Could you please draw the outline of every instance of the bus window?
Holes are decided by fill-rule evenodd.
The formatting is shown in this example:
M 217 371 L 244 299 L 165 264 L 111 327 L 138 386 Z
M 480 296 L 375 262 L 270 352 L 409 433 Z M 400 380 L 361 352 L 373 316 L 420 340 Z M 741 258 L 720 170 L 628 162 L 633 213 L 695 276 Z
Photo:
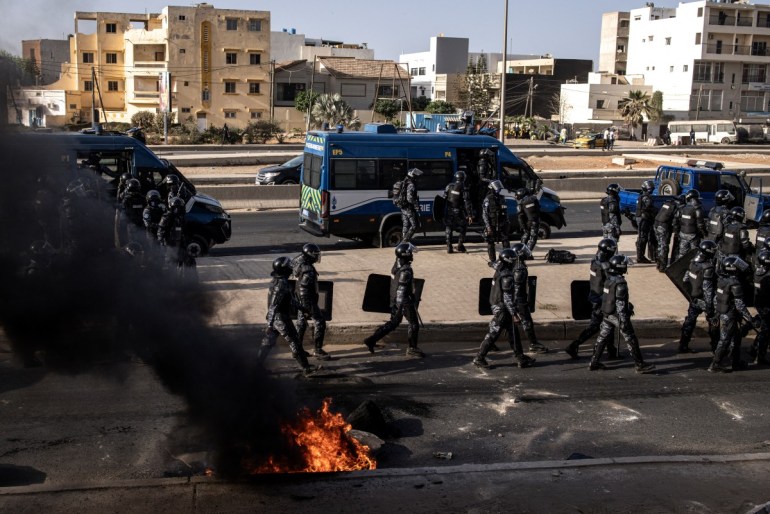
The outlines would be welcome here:
M 429 190 L 439 190 L 443 191 L 448 183 L 453 181 L 453 165 L 452 161 L 446 160 L 422 161 L 423 160 L 409 160 L 409 167 L 416 167 L 423 171 L 423 175 L 420 176 L 418 184 L 420 190 L 428 191 Z
M 719 176 L 716 174 L 711 174 L 703 173 L 698 175 L 698 186 L 697 188 L 700 193 L 712 193 L 717 191 L 719 187 Z
M 390 190 L 395 182 L 401 180 L 405 177 L 407 170 L 407 164 L 406 160 L 388 160 L 384 159 L 379 161 L 380 168 L 378 188 Z
M 374 189 L 377 187 L 376 166 L 376 161 L 372 159 L 335 159 L 331 161 L 331 188 L 336 190 L 355 189 Z
M 735 125 L 733 124 L 723 124 L 719 123 L 721 124 L 717 124 L 716 131 L 719 132 L 725 132 L 732 135 L 736 133 Z
M 322 160 L 321 156 L 308 153 L 305 153 L 303 168 L 303 184 L 314 189 L 319 189 L 321 181 L 321 172 Z
M 527 176 L 522 169 L 507 164 L 503 166 L 503 173 L 502 182 L 506 189 L 512 192 L 521 188 L 527 187 Z

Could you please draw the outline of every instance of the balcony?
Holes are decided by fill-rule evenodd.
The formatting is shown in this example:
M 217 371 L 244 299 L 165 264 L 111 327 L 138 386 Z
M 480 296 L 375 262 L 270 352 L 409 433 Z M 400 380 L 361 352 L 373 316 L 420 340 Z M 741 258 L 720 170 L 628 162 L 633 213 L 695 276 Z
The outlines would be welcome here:
M 709 15 L 709 25 L 736 26 L 736 17 L 733 15 L 728 15 L 724 13 L 718 13 Z
M 130 103 L 141 104 L 159 104 L 159 99 L 160 93 L 156 91 L 137 91 L 130 95 Z
M 133 65 L 135 69 L 158 70 L 165 70 L 168 64 L 164 61 L 134 61 Z
M 770 55 L 770 52 L 766 45 L 741 45 L 714 43 L 710 43 L 706 45 L 706 53 L 721 55 L 757 56 L 764 57 Z

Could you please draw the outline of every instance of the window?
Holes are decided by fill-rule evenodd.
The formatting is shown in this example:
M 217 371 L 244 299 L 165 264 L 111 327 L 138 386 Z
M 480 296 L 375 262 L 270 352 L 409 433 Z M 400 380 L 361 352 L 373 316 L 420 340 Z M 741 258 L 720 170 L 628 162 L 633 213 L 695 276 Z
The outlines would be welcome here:
M 111 81 L 108 81 L 108 91 L 118 91 L 118 81 L 113 80 L 109 80 Z
M 306 85 L 303 83 L 288 84 L 286 83 L 276 83 L 276 100 L 283 102 L 294 102 L 295 99 L 298 92 L 306 90 Z
M 711 63 L 707 62 L 696 62 L 694 65 L 693 82 L 711 82 Z
M 766 82 L 766 64 L 744 64 L 743 66 L 742 83 L 759 82 Z
M 187 87 L 188 85 L 189 87 L 189 81 L 184 81 L 183 84 L 183 86 Z
M 202 91 L 202 95 L 201 97 L 204 102 L 210 101 L 210 91 L 208 90 L 204 90 Z
M 77 104 L 69 104 L 69 109 L 74 110 L 72 109 L 77 109 Z
M 257 53 L 250 53 L 249 56 L 250 61 L 250 65 L 257 65 L 261 64 L 261 54 Z
M 683 64 L 683 72 L 688 72 L 689 68 L 689 65 L 685 64 L 684 66 Z
M 665 44 L 666 46 L 670 46 L 671 44 L 671 37 L 666 37 L 665 40 Z
M 249 94 L 259 94 L 260 92 L 260 83 L 253 82 L 249 82 Z
M 331 172 L 331 187 L 334 189 L 373 189 L 377 188 L 376 160 L 372 159 L 335 159 L 331 161 L 332 174 Z
M 302 176 L 303 184 L 309 187 L 316 189 L 320 187 L 321 174 L 322 158 L 317 155 L 313 155 L 309 153 L 305 153 L 304 156 L 303 171 Z
M 379 86 L 377 96 L 380 97 L 396 97 L 399 95 L 399 91 L 398 86 L 384 85 Z
M 183 114 L 187 114 L 191 113 L 191 108 L 187 107 L 184 107 L 180 109 Z
M 117 64 L 117 53 L 106 53 L 105 60 L 107 64 Z
M 604 109 L 605 102 L 606 101 L 602 99 L 598 99 L 596 102 L 596 109 Z
M 82 55 L 83 63 L 94 63 L 94 53 L 92 52 L 84 52 Z
M 262 113 L 260 112 L 251 112 L 250 115 L 251 115 L 251 119 L 261 119 L 262 115 Z
M 697 10 L 697 17 L 703 17 L 703 7 L 699 7 Z
M 629 28 L 629 20 L 620 20 L 619 27 L 622 28 Z
M 700 45 L 701 44 L 702 34 L 700 33 L 696 33 L 695 36 L 695 43 L 696 45 Z
M 226 19 L 226 30 L 230 31 L 234 31 L 238 29 L 238 20 L 234 18 L 230 18 Z
M 180 54 L 184 54 L 186 53 L 186 49 L 182 48 L 180 48 L 179 51 Z
M 106 23 L 105 28 L 106 33 L 117 33 L 117 24 L 115 23 Z
M 435 72 L 435 64 L 433 64 L 432 67 L 432 71 Z
M 620 44 L 618 45 L 617 46 L 617 53 L 625 53 L 626 51 L 625 45 L 621 44 Z
M 741 91 L 741 111 L 748 112 L 752 112 L 763 111 L 765 102 L 764 101 L 764 91 Z
M 230 52 L 226 53 L 226 64 L 230 65 L 234 65 L 237 64 L 237 54 L 233 52 Z
M 224 113 L 224 117 L 227 119 L 235 119 L 236 117 L 236 111 L 225 111 Z
M 452 161 L 447 160 L 419 161 L 410 159 L 408 167 L 411 168 L 416 167 L 423 171 L 423 175 L 420 176 L 419 183 L 420 190 L 442 190 L 446 185 L 452 181 L 454 171 Z
M 416 76 L 417 74 L 417 68 L 411 68 L 410 73 L 412 76 Z
M 179 21 L 184 21 L 186 20 L 186 16 L 184 15 L 179 15 L 178 18 Z
M 340 86 L 340 92 L 341 96 L 346 97 L 366 97 L 366 84 L 342 83 Z
M 674 72 L 674 66 L 672 66 L 674 65 L 670 66 L 670 72 Z
M 232 94 L 236 93 L 236 82 L 234 81 L 227 81 L 225 82 L 224 83 L 225 91 L 223 91 L 227 94 Z
M 426 73 L 426 68 L 424 67 L 420 67 L 418 70 L 418 75 L 425 75 Z
M 85 80 L 87 81 L 84 81 L 84 91 L 89 91 L 87 92 L 93 91 L 93 82 L 89 80 Z
M 648 38 L 651 43 L 654 39 L 654 35 L 649 35 Z
M 262 31 L 261 30 L 261 20 L 249 20 L 249 31 L 256 32 Z
M 162 52 L 155 52 L 154 57 L 155 62 L 161 62 L 165 60 L 165 53 L 161 51 Z

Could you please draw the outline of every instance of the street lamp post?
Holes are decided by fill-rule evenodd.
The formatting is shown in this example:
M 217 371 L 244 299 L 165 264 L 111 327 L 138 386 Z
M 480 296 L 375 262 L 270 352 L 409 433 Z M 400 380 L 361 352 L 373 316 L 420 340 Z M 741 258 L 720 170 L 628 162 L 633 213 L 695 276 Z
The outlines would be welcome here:
M 499 136 L 500 140 L 504 145 L 505 135 L 505 111 L 506 75 L 507 53 L 507 37 L 508 15 L 508 0 L 504 0 L 504 14 L 503 18 L 504 22 L 503 33 L 502 71 L 501 77 L 500 104 L 500 127 Z

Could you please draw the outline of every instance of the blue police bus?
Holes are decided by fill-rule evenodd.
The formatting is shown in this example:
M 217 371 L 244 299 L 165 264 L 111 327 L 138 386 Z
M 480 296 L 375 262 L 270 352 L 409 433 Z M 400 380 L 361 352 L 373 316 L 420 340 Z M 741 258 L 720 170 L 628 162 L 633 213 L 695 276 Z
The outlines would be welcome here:
M 442 232 L 441 213 L 434 213 L 434 198 L 442 194 L 458 168 L 464 168 L 474 205 L 474 219 L 468 230 L 481 229 L 481 203 L 487 192 L 481 182 L 478 170 L 486 170 L 503 183 L 512 231 L 517 232 L 515 191 L 523 187 L 537 192 L 542 207 L 540 237 L 550 237 L 551 227 L 561 228 L 565 226 L 564 209 L 555 191 L 542 187 L 542 182 L 530 166 L 497 140 L 489 136 L 436 133 L 398 133 L 392 124 L 367 124 L 362 132 L 312 131 L 306 135 L 299 213 L 299 226 L 305 231 L 320 238 L 333 236 L 366 241 L 378 247 L 395 247 L 401 240 L 401 211 L 392 203 L 392 186 L 397 181 L 403 179 L 408 169 L 419 168 L 423 172 L 418 181 L 421 227 L 418 232 Z

